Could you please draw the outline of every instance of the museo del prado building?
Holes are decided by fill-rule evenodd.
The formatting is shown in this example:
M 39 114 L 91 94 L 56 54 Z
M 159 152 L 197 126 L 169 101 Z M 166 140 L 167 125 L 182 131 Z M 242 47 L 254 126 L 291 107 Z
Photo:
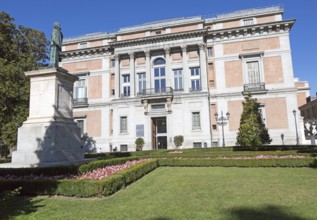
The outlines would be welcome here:
M 278 6 L 258 9 L 243 10 L 211 17 L 196 16 L 159 21 L 128 27 L 123 27 L 113 33 L 96 33 L 64 39 L 62 49 L 62 60 L 59 65 L 80 79 L 74 83 L 73 99 L 74 117 L 82 133 L 86 133 L 96 141 L 97 152 L 124 151 L 136 151 L 135 141 L 138 136 L 145 140 L 144 150 L 157 149 L 175 149 L 173 138 L 178 135 L 184 135 L 183 148 L 198 148 L 224 146 L 235 146 L 245 94 L 251 93 L 261 105 L 261 114 L 274 144 L 282 144 L 281 136 L 285 144 L 296 144 L 296 132 L 300 143 L 304 143 L 303 121 L 297 108 L 304 104 L 309 93 L 309 83 L 294 78 L 289 34 L 296 20 L 283 18 L 284 9 Z

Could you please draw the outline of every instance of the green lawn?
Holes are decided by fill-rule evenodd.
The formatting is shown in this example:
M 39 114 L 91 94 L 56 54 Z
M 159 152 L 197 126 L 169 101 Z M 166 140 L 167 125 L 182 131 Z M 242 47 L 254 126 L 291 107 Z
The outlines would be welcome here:
M 200 168 L 193 167 L 187 168 L 178 167 L 174 168 L 166 167 L 160 167 L 127 188 L 108 198 L 101 198 L 85 199 L 58 197 L 20 197 L 6 210 L 1 209 L 0 219 L 12 218 L 17 219 L 144 219 L 161 220 L 184 219 L 230 219 L 234 220 L 261 219 L 296 220 L 317 219 L 317 170 L 309 168 Z

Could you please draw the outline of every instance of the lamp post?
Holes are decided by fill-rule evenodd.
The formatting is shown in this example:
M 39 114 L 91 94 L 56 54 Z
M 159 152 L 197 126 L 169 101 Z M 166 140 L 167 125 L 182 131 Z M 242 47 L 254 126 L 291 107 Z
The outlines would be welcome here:
M 296 114 L 296 110 L 294 108 L 293 113 L 295 122 L 296 134 L 296 144 L 298 147 L 299 144 L 299 140 L 297 126 Z
M 225 121 L 229 120 L 230 114 L 229 112 L 226 113 L 226 117 L 223 116 L 223 111 L 221 111 L 221 115 L 218 119 L 218 113 L 215 113 L 215 117 L 218 122 L 218 124 L 222 126 L 222 137 L 223 141 L 222 146 L 225 147 L 225 142 L 224 129 L 224 125 L 225 125 L 228 123 Z

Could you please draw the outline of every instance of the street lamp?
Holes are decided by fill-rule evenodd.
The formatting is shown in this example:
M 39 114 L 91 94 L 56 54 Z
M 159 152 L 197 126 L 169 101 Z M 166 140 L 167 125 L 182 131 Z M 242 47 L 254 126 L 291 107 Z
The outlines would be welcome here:
M 293 113 L 295 122 L 296 134 L 296 144 L 298 147 L 299 144 L 299 140 L 297 126 L 296 114 L 296 110 L 294 108 Z
M 221 115 L 218 119 L 218 113 L 215 113 L 215 117 L 218 123 L 218 125 L 221 125 L 222 127 L 222 133 L 223 141 L 222 146 L 225 147 L 225 142 L 224 129 L 224 125 L 225 125 L 228 123 L 225 121 L 229 120 L 230 114 L 229 112 L 226 113 L 226 117 L 223 116 L 223 111 L 221 111 Z

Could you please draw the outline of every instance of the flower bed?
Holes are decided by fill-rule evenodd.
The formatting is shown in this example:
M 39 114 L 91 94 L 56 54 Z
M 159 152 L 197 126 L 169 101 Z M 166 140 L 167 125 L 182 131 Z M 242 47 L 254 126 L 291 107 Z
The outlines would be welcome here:
M 55 179 L 62 176 L 49 177 L 30 175 L 27 177 L 30 179 L 22 179 L 26 176 L 20 176 L 16 179 L 4 179 L 0 180 L 0 191 L 12 190 L 21 187 L 21 194 L 26 195 L 56 195 L 73 196 L 82 197 L 105 196 L 111 195 L 127 185 L 131 184 L 159 166 L 157 160 L 149 159 L 146 160 L 140 160 L 134 163 L 130 163 L 123 165 L 121 171 L 116 168 L 112 168 L 117 172 L 113 172 L 105 178 L 99 179 L 77 179 L 82 176 L 77 174 L 76 178 L 65 178 L 65 176 L 61 179 Z
M 28 180 L 49 179 L 57 180 L 66 179 L 77 179 L 84 180 L 82 179 L 96 180 L 100 180 L 106 177 L 116 173 L 120 171 L 125 170 L 137 164 L 151 160 L 152 159 L 142 159 L 138 160 L 128 161 L 123 164 L 110 166 L 107 166 L 103 168 L 98 168 L 94 170 L 86 172 L 82 174 L 78 175 L 63 175 L 47 176 L 42 174 L 40 175 L 36 175 L 32 174 L 20 176 L 15 175 L 11 175 L 9 174 L 5 176 L 0 176 L 0 180 Z

